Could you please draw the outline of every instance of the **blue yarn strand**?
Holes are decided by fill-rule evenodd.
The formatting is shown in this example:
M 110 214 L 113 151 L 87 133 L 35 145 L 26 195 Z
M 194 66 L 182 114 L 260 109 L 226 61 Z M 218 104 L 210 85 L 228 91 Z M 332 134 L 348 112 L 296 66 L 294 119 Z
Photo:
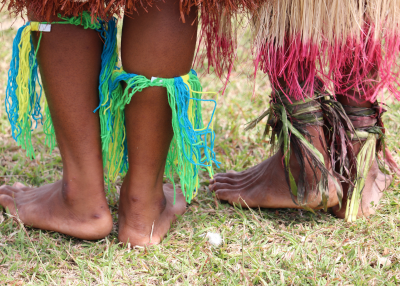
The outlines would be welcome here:
M 19 104 L 16 92 L 18 88 L 18 85 L 16 81 L 19 71 L 20 64 L 19 49 L 19 45 L 21 41 L 21 34 L 26 27 L 30 25 L 30 21 L 18 29 L 16 37 L 14 39 L 13 44 L 12 57 L 8 74 L 8 78 L 5 102 L 6 111 L 11 125 L 13 139 L 17 142 L 22 130 L 18 123 L 19 111 Z M 30 72 L 28 86 L 30 98 L 29 99 L 29 109 L 27 115 L 35 121 L 34 129 L 38 127 L 38 122 L 42 123 L 43 119 L 43 116 L 41 112 L 41 107 L 40 103 L 42 95 L 42 85 L 40 84 L 38 72 L 38 65 L 36 57 L 36 52 L 33 45 L 32 38 L 30 38 L 31 49 L 29 55 L 29 60 Z M 36 91 L 37 83 L 39 86 L 39 92 Z M 31 124 L 32 129 L 32 121 Z
M 12 137 L 16 142 L 21 132 L 21 128 L 17 125 L 19 108 L 18 100 L 16 95 L 16 91 L 18 87 L 16 80 L 18 75 L 20 61 L 19 54 L 19 44 L 21 40 L 21 36 L 23 31 L 26 27 L 30 25 L 30 22 L 27 22 L 26 24 L 19 28 L 13 42 L 12 53 L 12 58 L 10 63 L 10 67 L 8 73 L 8 79 L 6 91 L 5 102 L 5 107 L 8 118 L 11 125 Z
M 43 124 L 43 116 L 41 112 L 41 104 L 42 90 L 42 86 L 40 83 L 38 73 L 38 64 L 36 55 L 37 51 L 35 51 L 31 36 L 31 49 L 29 57 L 31 70 L 30 71 L 29 87 L 30 101 L 30 106 L 32 111 L 33 109 L 32 116 L 33 120 L 35 120 L 35 129 L 38 125 L 38 121 L 40 121 L 40 124 Z M 36 84 L 38 84 L 40 89 L 39 92 L 40 93 L 36 92 Z

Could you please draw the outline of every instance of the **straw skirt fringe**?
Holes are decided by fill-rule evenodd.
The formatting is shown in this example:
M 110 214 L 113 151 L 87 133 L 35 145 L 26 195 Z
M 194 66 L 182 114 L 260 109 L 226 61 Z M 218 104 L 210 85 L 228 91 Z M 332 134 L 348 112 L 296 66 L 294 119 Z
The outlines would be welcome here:
M 400 0 L 356 0 L 352 1 L 332 0 L 282 0 L 278 1 L 267 1 L 256 10 L 251 12 L 253 31 L 253 51 L 256 67 L 269 74 L 273 84 L 279 86 L 279 79 L 284 79 L 289 87 L 289 96 L 297 99 L 301 98 L 306 94 L 312 94 L 314 78 L 317 76 L 325 82 L 325 87 L 333 85 L 333 94 L 344 94 L 350 90 L 356 90 L 367 100 L 374 102 L 387 89 L 399 100 L 398 81 L 399 69 L 397 61 L 400 44 Z
M 202 45 L 198 52 L 197 62 L 208 66 L 209 70 L 213 70 L 219 78 L 227 78 L 233 69 L 237 50 L 237 27 L 246 23 L 237 19 L 247 15 L 253 29 L 252 48 L 248 58 L 254 60 L 255 69 L 268 73 L 273 84 L 278 87 L 283 78 L 289 88 L 287 96 L 298 99 L 312 93 L 316 76 L 325 83 L 324 88 L 331 87 L 334 94 L 343 94 L 355 89 L 366 99 L 373 102 L 382 95 L 384 90 L 389 90 L 396 98 L 400 99 L 398 78 L 399 70 L 397 60 L 400 44 L 400 0 L 221 0 L 180 0 L 181 21 L 186 21 L 186 16 L 191 9 L 199 9 L 200 29 L 199 41 Z M 12 13 L 23 13 L 27 10 L 36 15 L 47 18 L 57 14 L 77 16 L 87 10 L 93 18 L 110 19 L 113 15 L 120 16 L 123 10 L 127 13 L 136 13 L 141 6 L 145 9 L 158 4 L 156 0 L 134 0 L 0 0 L 0 9 L 7 9 Z

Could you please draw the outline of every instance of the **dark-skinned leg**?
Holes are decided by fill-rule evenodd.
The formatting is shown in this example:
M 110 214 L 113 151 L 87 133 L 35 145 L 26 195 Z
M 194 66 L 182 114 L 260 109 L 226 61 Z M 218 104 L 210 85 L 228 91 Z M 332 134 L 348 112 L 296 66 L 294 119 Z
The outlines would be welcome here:
M 383 191 L 389 186 L 392 180 L 392 176 L 386 175 L 380 171 L 377 161 L 375 160 L 372 164 L 370 170 L 366 179 L 365 186 L 362 193 L 362 198 L 357 217 L 367 217 L 374 214 L 379 202 L 383 195 Z M 349 96 L 338 95 L 336 99 L 344 105 L 371 108 L 372 103 L 362 100 L 354 91 L 350 98 Z M 337 206 L 333 207 L 332 210 L 335 215 L 340 218 L 345 218 L 349 184 L 344 183 L 342 184 L 343 190 L 343 195 L 342 209 Z M 359 141 L 353 141 L 353 147 L 356 156 L 359 152 L 363 143 Z M 355 167 L 350 171 L 355 172 Z
M 99 116 L 93 113 L 98 104 L 98 80 L 100 71 L 102 43 L 97 32 L 72 25 L 58 25 L 54 24 L 50 33 L 43 33 L 38 56 L 39 67 L 55 130 L 57 140 L 63 163 L 63 179 L 55 183 L 36 188 L 29 188 L 17 183 L 13 187 L 5 186 L 0 187 L 0 204 L 10 209 L 11 213 L 18 216 L 24 224 L 46 230 L 52 230 L 83 239 L 98 239 L 107 236 L 112 228 L 112 220 L 104 192 Z
M 217 197 L 221 200 L 227 201 L 231 204 L 239 204 L 245 207 L 286 208 L 299 208 L 299 205 L 293 202 L 284 173 L 284 169 L 282 159 L 283 155 L 280 149 L 276 154 L 259 164 L 242 172 L 229 172 L 221 174 L 216 174 L 214 179 L 210 183 L 210 190 L 215 192 Z M 328 155 L 327 148 L 322 127 L 316 126 L 311 126 L 306 128 L 312 137 L 311 142 L 314 147 L 323 154 L 327 169 L 331 171 L 330 161 Z M 314 191 L 310 191 L 308 198 L 308 206 L 312 208 L 317 208 L 320 202 L 320 196 L 316 191 L 313 174 L 313 170 L 306 159 L 306 178 Z M 329 178 L 329 194 L 328 207 L 336 205 L 338 201 L 336 190 L 332 181 L 332 175 Z M 290 167 L 296 182 L 300 172 L 300 167 L 293 152 L 290 159 Z M 284 89 L 286 84 L 284 80 L 279 81 L 280 87 Z
M 173 206 L 173 189 L 171 185 L 163 185 L 163 177 L 166 158 L 173 134 L 171 122 L 172 116 L 171 109 L 168 103 L 166 89 L 159 87 L 150 87 L 135 95 L 125 109 L 128 146 L 129 169 L 121 190 L 119 210 L 119 240 L 132 245 L 142 245 L 159 243 L 170 227 L 171 222 L 179 215 L 185 213 L 186 205 L 182 192 L 178 190 L 176 204 Z M 168 0 L 157 4 L 159 10 L 155 7 L 148 9 L 148 13 L 141 11 L 132 18 L 125 17 L 123 29 L 121 50 L 123 67 L 126 72 L 143 75 L 149 78 L 153 77 L 171 78 L 189 73 L 192 63 L 195 49 L 197 24 L 196 19 L 197 14 L 194 10 L 184 24 L 180 21 L 179 2 Z

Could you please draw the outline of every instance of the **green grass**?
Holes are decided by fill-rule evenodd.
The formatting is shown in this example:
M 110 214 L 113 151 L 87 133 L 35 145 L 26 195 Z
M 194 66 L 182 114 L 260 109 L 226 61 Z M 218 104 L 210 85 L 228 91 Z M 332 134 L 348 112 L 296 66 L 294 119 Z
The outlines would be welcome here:
M 109 204 L 114 216 L 115 227 L 109 236 L 99 241 L 85 241 L 72 238 L 58 233 L 26 228 L 13 222 L 6 214 L 0 215 L 4 220 L 0 225 L 0 284 L 9 285 L 177 285 L 342 285 L 400 285 L 400 205 L 398 179 L 384 196 L 377 214 L 369 219 L 361 219 L 353 223 L 347 223 L 319 210 L 316 214 L 292 209 L 263 210 L 244 210 L 217 202 L 207 187 L 209 178 L 204 174 L 199 195 L 173 226 L 162 244 L 149 248 L 127 249 L 118 244 L 116 217 L 118 196 L 113 193 L 108 195 Z M 244 132 L 244 124 L 262 112 L 268 106 L 269 83 L 265 76 L 259 74 L 255 89 L 257 94 L 252 98 L 252 71 L 250 62 L 241 62 L 233 74 L 225 94 L 218 97 L 218 109 L 215 122 L 217 137 L 216 142 L 218 158 L 222 165 L 218 172 L 233 169 L 239 171 L 254 165 L 269 156 L 268 141 L 261 138 L 262 126 L 250 132 Z M 38 186 L 61 179 L 62 164 L 58 149 L 50 156 L 44 144 L 44 133 L 39 129 L 34 136 L 37 158 L 32 161 L 26 158 L 24 151 L 20 150 L 10 136 L 10 127 L 2 104 L 0 108 L 0 184 L 12 184 L 17 181 L 33 186 Z M 0 100 L 4 100 L 8 66 L 10 60 L 12 42 L 16 28 L 0 30 Z M 390 110 L 386 116 L 388 143 L 392 151 L 397 152 L 400 140 L 397 134 L 400 123 L 400 104 L 390 104 Z M 212 247 L 202 235 L 209 231 L 221 233 L 224 240 L 222 247 Z M 218 91 L 223 85 L 212 75 L 206 75 L 201 78 L 206 91 Z M 240 59 L 249 54 L 248 44 L 242 39 Z M 0 23 L 8 22 L 4 14 L 0 14 Z M 206 108 L 209 115 L 211 106 Z M 206 71 L 199 69 L 200 75 Z M 119 182 L 110 189 L 118 187 Z

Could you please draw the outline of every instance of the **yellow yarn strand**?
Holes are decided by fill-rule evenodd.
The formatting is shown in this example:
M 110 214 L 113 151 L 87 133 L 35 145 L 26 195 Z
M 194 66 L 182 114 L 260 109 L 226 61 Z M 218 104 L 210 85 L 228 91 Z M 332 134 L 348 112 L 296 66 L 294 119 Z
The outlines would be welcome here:
M 31 31 L 39 31 L 39 22 L 32 22 L 30 23 L 31 29 Z
M 18 120 L 22 123 L 24 122 L 24 115 L 28 114 L 27 111 L 28 111 L 30 95 L 29 94 L 29 86 L 28 86 L 30 74 L 29 61 L 29 54 L 31 51 L 30 38 L 31 26 L 27 26 L 23 31 L 21 37 L 21 41 L 19 45 L 20 55 L 20 67 L 16 81 L 17 81 L 18 87 L 16 94 L 18 99 L 19 105 L 19 115 Z M 20 124 L 22 126 L 25 124 Z

